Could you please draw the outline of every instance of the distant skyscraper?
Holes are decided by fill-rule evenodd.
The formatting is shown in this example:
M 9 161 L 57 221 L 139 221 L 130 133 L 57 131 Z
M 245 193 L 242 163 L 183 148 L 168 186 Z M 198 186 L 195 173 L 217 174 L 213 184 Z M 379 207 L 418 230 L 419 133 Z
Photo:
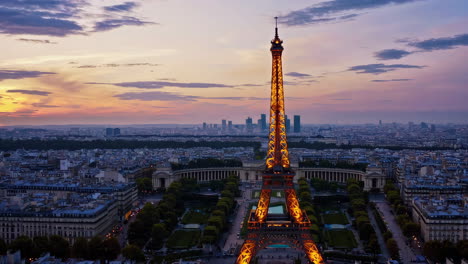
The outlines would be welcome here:
M 207 128 L 207 124 L 205 121 L 203 124 L 203 130 L 206 130 Z
M 431 124 L 430 129 L 433 134 L 436 130 L 436 126 L 433 124 Z
M 228 129 L 231 130 L 232 130 L 232 121 L 228 121 Z
M 299 133 L 301 132 L 301 128 L 300 115 L 294 115 L 294 133 Z
M 427 123 L 423 122 L 422 121 L 420 125 L 421 129 L 428 129 L 429 127 Z
M 261 114 L 260 125 L 261 130 L 263 131 L 267 130 L 266 115 L 267 114 Z
M 379 120 L 379 126 L 382 126 L 382 120 Z
M 291 123 L 290 120 L 286 114 L 285 117 L 285 122 L 286 132 L 290 132 Z
M 120 128 L 114 128 L 113 131 L 113 135 L 116 136 L 120 135 L 121 133 Z
M 114 129 L 112 128 L 106 128 L 106 136 L 109 136 L 110 137 L 114 135 Z
M 227 126 L 226 121 L 224 118 L 222 121 L 222 130 L 226 130 Z
M 246 127 L 247 131 L 251 132 L 253 129 L 253 124 L 251 116 L 250 118 L 249 116 L 246 120 Z

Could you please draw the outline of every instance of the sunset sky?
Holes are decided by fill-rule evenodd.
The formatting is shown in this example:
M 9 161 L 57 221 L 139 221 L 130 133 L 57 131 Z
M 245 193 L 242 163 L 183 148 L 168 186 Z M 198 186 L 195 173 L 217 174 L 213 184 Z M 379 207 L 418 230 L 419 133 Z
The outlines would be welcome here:
M 219 123 L 224 118 L 242 124 L 248 115 L 258 120 L 260 114 L 268 112 L 271 68 L 270 40 L 274 37 L 274 17 L 279 15 L 279 36 L 284 40 L 283 69 L 285 76 L 286 114 L 290 115 L 301 114 L 303 123 L 336 123 L 340 124 L 390 122 L 468 123 L 468 0 L 292 0 L 240 0 L 234 1 L 212 0 L 0 0 L 0 125 L 91 124 L 178 124 Z

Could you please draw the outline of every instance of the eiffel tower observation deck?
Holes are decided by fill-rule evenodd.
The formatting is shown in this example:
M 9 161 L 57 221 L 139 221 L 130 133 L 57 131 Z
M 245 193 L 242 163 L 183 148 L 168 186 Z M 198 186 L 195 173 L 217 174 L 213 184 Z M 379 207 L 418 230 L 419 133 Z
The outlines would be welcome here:
M 290 165 L 285 122 L 285 111 L 282 64 L 283 41 L 278 36 L 277 18 L 276 18 L 275 36 L 271 43 L 272 63 L 270 119 L 268 150 L 266 160 L 266 166 L 262 178 L 263 183 L 257 207 L 250 212 L 248 223 L 248 234 L 236 260 L 236 264 L 249 264 L 253 257 L 262 249 L 269 245 L 276 244 L 284 244 L 303 251 L 311 264 L 324 264 L 323 259 L 310 233 L 311 223 L 306 214 L 300 207 L 294 187 L 293 180 L 295 174 Z M 283 190 L 285 194 L 287 213 L 280 215 L 269 215 L 268 211 L 272 190 Z

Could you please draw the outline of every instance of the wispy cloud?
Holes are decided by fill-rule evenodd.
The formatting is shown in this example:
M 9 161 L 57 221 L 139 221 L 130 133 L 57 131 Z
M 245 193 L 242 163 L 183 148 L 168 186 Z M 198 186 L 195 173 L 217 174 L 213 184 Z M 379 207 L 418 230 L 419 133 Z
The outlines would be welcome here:
M 118 64 L 112 63 L 108 64 L 96 65 L 80 65 L 75 67 L 78 68 L 84 69 L 88 68 L 92 68 L 105 67 L 112 67 L 110 68 L 119 67 L 125 67 L 144 66 L 150 66 L 154 67 L 155 66 L 159 66 L 159 64 L 148 63 L 144 62 L 146 63 L 134 63 Z M 77 63 L 72 63 L 75 64 Z
M 343 22 L 359 16 L 359 14 L 355 13 L 363 10 L 378 8 L 390 5 L 397 5 L 419 1 L 421 0 L 333 0 L 329 1 L 321 2 L 305 8 L 291 12 L 279 18 L 281 23 L 290 26 L 307 25 L 328 22 Z
M 96 22 L 94 26 L 94 32 L 108 31 L 117 28 L 124 26 L 142 26 L 154 24 L 158 24 L 153 22 L 148 21 L 144 21 L 138 18 L 134 17 L 124 16 L 126 17 L 114 18 Z
M 118 98 L 121 100 L 129 100 L 150 101 L 195 101 L 200 97 L 196 96 L 192 96 L 182 95 L 174 93 L 157 91 L 154 91 L 150 92 L 131 92 L 119 94 L 115 95 L 114 97 Z
M 20 39 L 16 39 L 19 41 L 35 43 L 40 44 L 57 44 L 57 42 L 50 41 L 50 40 L 34 39 L 22 38 L 18 38 Z
M 36 90 L 32 90 L 14 89 L 10 89 L 12 90 L 8 90 L 5 92 L 12 93 L 18 93 L 30 95 L 47 96 L 50 94 L 51 94 L 51 92 Z
M 386 50 L 379 51 L 374 54 L 375 57 L 380 60 L 400 59 L 401 58 L 409 55 L 413 53 L 405 50 L 397 49 L 384 49 Z
M 395 82 L 410 81 L 414 79 L 387 79 L 389 80 L 375 79 L 377 80 L 372 80 L 372 82 Z
M 106 6 L 102 8 L 106 11 L 113 12 L 128 12 L 140 5 L 139 4 L 135 2 L 123 2 L 125 3 L 110 6 Z
M 397 70 L 398 69 L 421 69 L 427 66 L 410 65 L 404 64 L 392 64 L 388 65 L 384 64 L 368 64 L 366 65 L 361 65 L 353 66 L 348 69 L 348 71 L 353 71 L 359 74 L 375 74 L 375 75 L 388 72 Z
M 428 51 L 443 50 L 452 49 L 461 46 L 468 46 L 468 34 L 459 34 L 461 35 L 456 35 L 452 37 L 433 38 L 431 39 L 420 41 L 408 42 L 408 46 L 414 47 L 419 49 L 422 51 Z
M 408 51 L 400 49 L 388 49 L 376 52 L 375 57 L 381 60 L 399 59 L 407 56 L 411 54 L 422 52 L 430 52 L 440 50 L 445 50 L 452 49 L 463 46 L 468 46 L 468 34 L 462 34 L 449 37 L 434 38 L 420 41 L 416 40 L 409 40 L 405 39 L 396 41 L 400 43 L 406 43 L 407 47 L 417 48 L 417 50 L 412 51 Z
M 34 78 L 39 77 L 43 75 L 52 74 L 56 74 L 52 72 L 33 71 L 19 70 L 0 70 L 0 81 L 8 79 L 15 79 Z
M 289 72 L 284 75 L 287 76 L 298 78 L 313 78 L 313 76 L 309 74 L 296 72 Z
M 47 104 L 41 103 L 33 103 L 30 105 L 35 107 L 42 108 L 56 108 L 60 106 Z
M 101 83 L 91 82 L 86 84 L 105 84 L 117 86 L 122 87 L 130 87 L 144 89 L 160 89 L 166 87 L 189 88 L 232 88 L 236 86 L 216 83 L 202 83 L 192 82 L 188 83 L 178 82 L 156 81 L 139 81 L 137 82 L 132 82 L 110 83 Z

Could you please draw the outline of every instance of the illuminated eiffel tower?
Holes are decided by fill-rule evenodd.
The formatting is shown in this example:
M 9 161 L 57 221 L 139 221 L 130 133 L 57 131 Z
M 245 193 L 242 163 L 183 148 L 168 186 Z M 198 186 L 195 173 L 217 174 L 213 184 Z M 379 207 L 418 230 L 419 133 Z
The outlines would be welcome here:
M 256 210 L 250 212 L 248 223 L 248 234 L 237 258 L 236 264 L 249 264 L 252 258 L 262 249 L 269 245 L 276 244 L 285 244 L 304 251 L 310 263 L 317 264 L 324 264 L 323 260 L 311 236 L 310 229 L 311 223 L 306 214 L 300 207 L 293 184 L 294 172 L 290 167 L 289 155 L 288 151 L 285 122 L 284 93 L 283 84 L 282 61 L 283 41 L 278 37 L 277 19 L 276 17 L 275 38 L 271 41 L 272 65 L 270 121 L 268 151 L 266 159 L 266 169 L 263 175 L 263 184 Z M 268 209 L 272 190 L 283 190 L 285 194 L 287 213 L 283 215 L 268 215 Z

